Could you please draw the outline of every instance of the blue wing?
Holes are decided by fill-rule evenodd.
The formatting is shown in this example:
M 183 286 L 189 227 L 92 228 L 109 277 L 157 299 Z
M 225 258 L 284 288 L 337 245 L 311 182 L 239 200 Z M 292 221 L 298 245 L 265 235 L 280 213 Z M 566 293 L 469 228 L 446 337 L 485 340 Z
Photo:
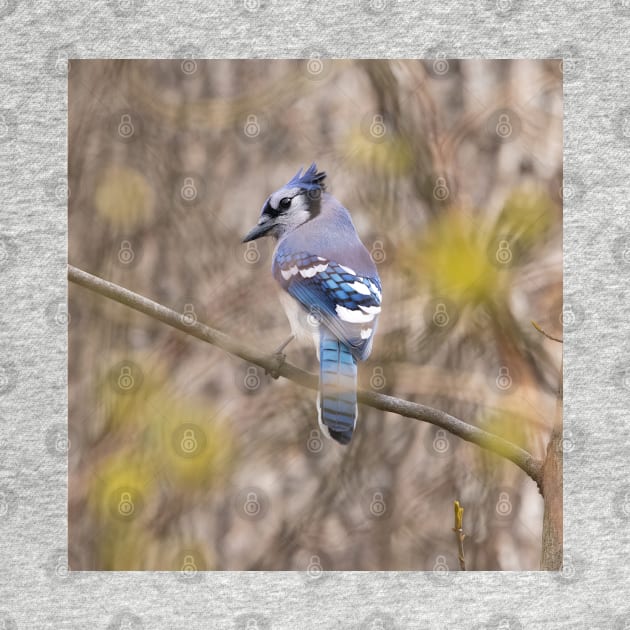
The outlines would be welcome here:
M 320 318 L 322 323 L 339 339 L 348 345 L 352 353 L 357 359 L 364 360 L 370 353 L 381 303 L 381 286 L 378 275 L 365 276 L 357 274 L 354 270 L 331 260 L 305 252 L 293 253 L 284 253 L 278 252 L 274 260 L 273 269 L 274 276 L 285 290 L 302 304 L 305 310 Z

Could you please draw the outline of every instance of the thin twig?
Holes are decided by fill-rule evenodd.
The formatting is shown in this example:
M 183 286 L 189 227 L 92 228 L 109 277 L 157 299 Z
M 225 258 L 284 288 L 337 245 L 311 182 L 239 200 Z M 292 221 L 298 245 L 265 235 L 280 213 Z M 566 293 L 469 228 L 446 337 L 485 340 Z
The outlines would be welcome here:
M 464 509 L 457 500 L 454 503 L 454 525 L 453 530 L 456 535 L 458 550 L 458 557 L 460 569 L 465 572 L 466 568 L 464 550 L 464 540 L 466 536 L 463 530 L 463 519 Z
M 277 355 L 262 352 L 198 321 L 188 315 L 184 315 L 129 290 L 69 265 L 67 278 L 75 283 L 151 317 L 196 338 L 216 346 L 253 364 L 260 366 L 268 372 L 288 379 L 308 388 L 318 390 L 318 377 L 285 361 L 281 361 Z M 520 447 L 496 435 L 469 424 L 445 412 L 424 405 L 369 391 L 359 390 L 357 394 L 358 401 L 368 406 L 432 424 L 511 461 L 523 470 L 541 488 L 542 462 Z
M 531 320 L 531 324 L 533 325 L 535 329 L 549 339 L 563 344 L 563 340 L 559 338 L 555 337 L 548 333 L 538 325 L 535 321 Z

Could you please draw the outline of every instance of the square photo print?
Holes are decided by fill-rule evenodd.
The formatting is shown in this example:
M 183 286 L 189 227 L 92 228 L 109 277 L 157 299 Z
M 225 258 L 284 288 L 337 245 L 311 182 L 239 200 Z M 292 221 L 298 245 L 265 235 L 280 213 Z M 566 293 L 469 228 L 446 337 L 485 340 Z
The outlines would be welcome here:
M 484 60 L 480 59 L 332 60 L 312 50 L 299 60 L 201 60 L 192 51 L 175 60 L 70 60 L 68 71 L 68 234 L 69 287 L 67 311 L 52 314 L 68 324 L 69 419 L 67 445 L 51 436 L 54 447 L 68 452 L 69 567 L 74 570 L 170 570 L 185 579 L 202 579 L 202 571 L 299 570 L 307 582 L 325 580 L 328 571 L 424 571 L 435 584 L 450 584 L 459 571 L 560 569 L 562 557 L 562 451 L 572 445 L 562 438 L 562 339 L 581 314 L 563 306 L 562 210 L 563 190 L 563 80 L 560 60 Z

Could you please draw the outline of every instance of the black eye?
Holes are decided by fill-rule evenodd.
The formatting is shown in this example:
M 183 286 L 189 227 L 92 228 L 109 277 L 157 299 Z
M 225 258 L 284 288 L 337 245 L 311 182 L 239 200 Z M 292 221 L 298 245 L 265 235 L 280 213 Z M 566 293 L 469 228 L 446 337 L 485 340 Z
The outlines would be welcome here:
M 291 198 L 282 198 L 279 203 L 279 207 L 283 209 L 288 209 L 291 205 Z

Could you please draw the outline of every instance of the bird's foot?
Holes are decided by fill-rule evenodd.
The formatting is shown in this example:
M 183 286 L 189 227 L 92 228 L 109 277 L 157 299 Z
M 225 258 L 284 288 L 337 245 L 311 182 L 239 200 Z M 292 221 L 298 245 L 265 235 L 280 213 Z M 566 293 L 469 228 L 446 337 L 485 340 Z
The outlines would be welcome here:
M 286 362 L 286 356 L 283 351 L 289 343 L 295 339 L 295 334 L 292 334 L 277 348 L 273 354 L 274 365 L 270 368 L 265 371 L 276 380 L 280 376 L 279 371 L 284 363 Z
M 279 372 L 286 360 L 286 356 L 280 349 L 272 354 L 273 365 L 269 367 L 265 370 L 272 378 L 277 379 L 279 378 L 280 374 Z

